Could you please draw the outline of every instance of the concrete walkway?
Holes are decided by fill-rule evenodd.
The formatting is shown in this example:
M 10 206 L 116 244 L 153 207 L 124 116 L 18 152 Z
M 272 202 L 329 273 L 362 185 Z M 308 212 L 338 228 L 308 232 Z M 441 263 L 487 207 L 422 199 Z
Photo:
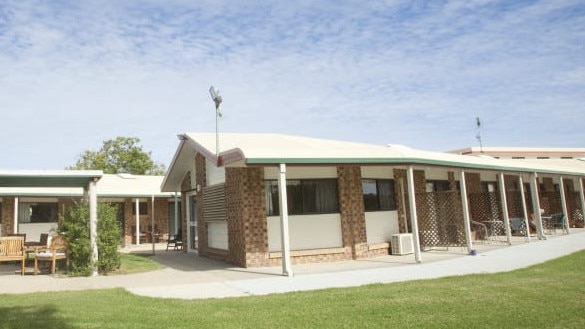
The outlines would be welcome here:
M 168 267 L 164 269 L 140 274 L 74 278 L 62 278 L 45 275 L 33 276 L 23 276 L 3 273 L 0 277 L 0 293 L 23 293 L 47 291 L 101 289 L 108 288 L 124 288 L 137 295 L 164 298 L 193 299 L 235 297 L 362 285 L 376 283 L 386 283 L 479 273 L 490 273 L 508 271 L 529 266 L 585 249 L 585 233 L 582 229 L 569 235 L 555 236 L 544 241 L 533 240 L 529 243 L 520 243 L 509 246 L 500 244 L 476 246 L 479 252 L 477 256 L 468 256 L 464 248 L 453 248 L 449 250 L 426 252 L 422 253 L 423 263 L 416 265 L 413 255 L 401 256 L 386 256 L 364 260 L 341 262 L 300 265 L 293 266 L 295 277 L 285 277 L 280 275 L 281 267 L 249 268 L 238 268 L 186 253 L 156 250 L 155 259 Z

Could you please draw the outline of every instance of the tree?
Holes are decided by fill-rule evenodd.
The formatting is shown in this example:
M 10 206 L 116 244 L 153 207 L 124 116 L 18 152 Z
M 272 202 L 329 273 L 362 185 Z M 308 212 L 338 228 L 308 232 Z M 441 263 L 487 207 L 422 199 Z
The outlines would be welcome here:
M 164 165 L 156 163 L 151 159 L 151 153 L 143 151 L 142 147 L 139 145 L 140 139 L 136 137 L 117 137 L 116 139 L 104 141 L 101 149 L 97 151 L 86 150 L 77 161 L 75 165 L 66 169 L 87 170 L 101 170 L 105 173 L 109 174 L 124 173 L 139 175 L 162 175 L 166 172 Z

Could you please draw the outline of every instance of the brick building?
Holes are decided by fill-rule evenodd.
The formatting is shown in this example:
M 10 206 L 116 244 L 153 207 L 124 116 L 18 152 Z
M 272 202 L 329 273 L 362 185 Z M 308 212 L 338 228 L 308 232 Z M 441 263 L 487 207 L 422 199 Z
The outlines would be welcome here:
M 175 204 L 176 199 L 173 193 L 163 193 L 159 190 L 164 176 L 143 176 L 122 174 L 116 175 L 104 174 L 100 173 L 100 177 L 96 179 L 96 193 L 98 202 L 109 202 L 118 207 L 118 218 L 122 231 L 121 241 L 125 244 L 150 242 L 151 237 L 162 240 L 170 233 L 175 235 L 179 216 L 174 215 Z M 11 186 L 9 182 L 0 186 L 0 235 L 15 233 L 25 233 L 28 241 L 38 241 L 41 233 L 56 233 L 59 222 L 67 209 L 84 196 L 84 189 L 80 187 L 68 187 L 66 183 L 52 187 L 44 186 Z M 65 182 L 70 176 L 75 175 L 75 171 L 64 171 L 58 179 Z
M 545 206 L 550 213 L 562 212 L 569 215 L 567 221 L 581 221 L 584 207 L 583 192 L 584 162 L 569 159 L 563 164 L 533 163 L 414 150 L 406 147 L 372 145 L 272 134 L 221 134 L 219 142 L 221 149 L 216 151 L 216 134 L 180 134 L 180 143 L 162 183 L 162 192 L 180 192 L 184 215 L 181 221 L 187 251 L 244 267 L 282 265 L 285 274 L 290 271 L 290 264 L 312 262 L 357 259 L 390 253 L 394 237 L 411 232 L 416 259 L 420 262 L 422 249 L 440 246 L 462 246 L 473 249 L 475 222 L 502 222 L 503 236 L 510 238 L 510 218 L 523 218 L 525 222 L 535 213 L 535 219 L 542 224 L 539 209 Z M 538 238 L 544 238 L 546 231 L 539 225 Z

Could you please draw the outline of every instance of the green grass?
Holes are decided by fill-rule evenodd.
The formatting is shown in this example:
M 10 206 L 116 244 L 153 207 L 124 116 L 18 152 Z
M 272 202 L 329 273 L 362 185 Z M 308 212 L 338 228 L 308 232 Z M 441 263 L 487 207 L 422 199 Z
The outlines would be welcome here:
M 110 275 L 127 274 L 143 272 L 155 270 L 159 269 L 164 268 L 164 266 L 154 261 L 150 257 L 151 255 L 121 253 L 121 265 L 119 270 L 108 274 Z
M 135 296 L 121 289 L 68 292 L 38 293 L 21 295 L 0 295 L 0 328 L 187 328 L 456 328 L 585 328 L 585 251 L 583 251 L 539 265 L 507 273 L 465 276 L 390 284 L 379 284 L 353 288 L 346 288 L 239 298 L 188 301 L 150 298 Z

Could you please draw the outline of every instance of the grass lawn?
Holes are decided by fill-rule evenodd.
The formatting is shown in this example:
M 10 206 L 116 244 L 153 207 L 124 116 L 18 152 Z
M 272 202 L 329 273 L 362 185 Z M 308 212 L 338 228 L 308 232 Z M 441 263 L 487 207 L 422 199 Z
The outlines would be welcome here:
M 135 296 L 121 289 L 100 290 L 79 292 L 59 292 L 18 295 L 0 295 L 0 328 L 253 328 L 496 328 L 585 328 L 585 251 L 583 251 L 539 265 L 507 273 L 465 276 L 390 284 L 381 284 L 352 288 L 342 288 L 254 297 L 191 301 L 160 299 Z
M 150 255 L 136 254 L 121 253 L 121 266 L 119 270 L 108 275 L 112 275 L 123 274 L 128 274 L 149 271 L 164 268 L 164 266 L 150 259 Z

